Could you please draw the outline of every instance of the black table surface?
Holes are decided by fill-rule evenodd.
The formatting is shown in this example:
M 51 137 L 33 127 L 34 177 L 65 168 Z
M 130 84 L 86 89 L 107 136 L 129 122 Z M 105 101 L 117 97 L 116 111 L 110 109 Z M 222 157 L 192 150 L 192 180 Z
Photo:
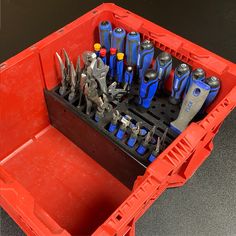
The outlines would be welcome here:
M 233 111 L 225 121 L 214 141 L 214 149 L 211 155 L 184 187 L 167 190 L 136 223 L 136 235 L 236 235 L 236 127 L 236 111 Z M 113 2 L 123 7 L 198 44 L 235 63 L 236 59 L 236 0 L 215 1 L 211 0 L 199 1 L 162 1 L 158 0 L 132 1 L 119 0 Z M 85 13 L 105 1 L 49 0 L 34 1 L 30 0 L 0 0 L 0 63 L 7 59 Z M 1 235 L 25 235 L 1 208 L 0 229 Z

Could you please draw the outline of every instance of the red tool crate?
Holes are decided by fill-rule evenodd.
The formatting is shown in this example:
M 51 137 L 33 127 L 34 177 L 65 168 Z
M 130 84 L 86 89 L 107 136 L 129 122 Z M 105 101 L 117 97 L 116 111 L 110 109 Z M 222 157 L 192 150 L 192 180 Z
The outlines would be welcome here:
M 113 4 L 103 4 L 0 65 L 0 112 L 1 116 L 0 125 L 0 157 L 1 161 L 0 172 L 0 204 L 27 234 L 32 235 L 133 235 L 135 222 L 161 194 L 166 188 L 181 186 L 187 181 L 210 154 L 213 147 L 212 141 L 224 119 L 236 105 L 236 65 L 154 24 L 132 13 Z M 201 67 L 210 75 L 217 75 L 221 80 L 222 84 L 220 92 L 217 98 L 208 110 L 208 115 L 199 122 L 190 124 L 188 128 L 148 167 L 144 175 L 137 178 L 132 192 L 57 130 L 50 125 L 43 92 L 44 88 L 51 89 L 59 83 L 54 53 L 64 47 L 69 53 L 73 60 L 85 50 L 92 49 L 93 43 L 98 40 L 97 24 L 104 19 L 110 20 L 114 26 L 124 27 L 128 31 L 132 30 L 139 31 L 146 38 L 151 40 L 157 48 L 169 52 L 175 57 L 189 64 L 194 68 Z

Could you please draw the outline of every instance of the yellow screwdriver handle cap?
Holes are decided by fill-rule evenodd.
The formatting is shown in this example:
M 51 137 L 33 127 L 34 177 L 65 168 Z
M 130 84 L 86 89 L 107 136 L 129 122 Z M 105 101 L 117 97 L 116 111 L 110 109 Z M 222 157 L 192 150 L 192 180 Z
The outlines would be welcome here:
M 119 60 L 123 60 L 124 56 L 124 53 L 117 53 L 117 59 Z
M 101 44 L 97 43 L 95 43 L 94 46 L 94 50 L 96 51 L 100 51 L 101 47 Z

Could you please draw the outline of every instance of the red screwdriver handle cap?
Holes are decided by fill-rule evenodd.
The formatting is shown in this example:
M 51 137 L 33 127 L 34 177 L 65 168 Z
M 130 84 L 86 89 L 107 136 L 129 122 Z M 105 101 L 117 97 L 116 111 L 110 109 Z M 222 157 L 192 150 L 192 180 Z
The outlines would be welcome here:
M 116 48 L 110 48 L 110 53 L 111 55 L 115 55 L 116 53 Z
M 104 48 L 103 47 L 100 51 L 100 55 L 101 57 L 105 57 L 106 55 L 106 49 Z

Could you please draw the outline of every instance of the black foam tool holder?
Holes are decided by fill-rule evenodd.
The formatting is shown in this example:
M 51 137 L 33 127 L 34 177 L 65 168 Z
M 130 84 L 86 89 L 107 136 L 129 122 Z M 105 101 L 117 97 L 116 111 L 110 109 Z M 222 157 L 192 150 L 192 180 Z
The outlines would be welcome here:
M 128 147 L 127 142 L 131 132 L 131 128 L 127 129 L 123 139 L 119 140 L 116 136 L 120 123 L 118 123 L 118 127 L 112 134 L 108 130 L 109 125 L 112 118 L 112 112 L 106 113 L 103 119 L 98 122 L 95 121 L 95 109 L 93 107 L 90 115 L 85 115 L 85 101 L 83 101 L 81 106 L 77 108 L 79 97 L 78 95 L 73 101 L 68 102 L 68 93 L 63 96 L 58 94 L 59 86 L 51 90 L 45 90 L 45 97 L 51 124 L 61 132 L 107 170 L 129 188 L 132 189 L 134 182 L 138 175 L 144 174 L 146 168 L 150 163 L 147 159 L 155 147 L 155 141 L 159 135 L 161 138 L 165 130 L 169 126 L 170 122 L 177 118 L 179 111 L 179 106 L 169 104 L 168 100 L 168 96 L 154 97 L 150 109 L 146 110 L 141 109 L 134 101 L 138 91 L 138 85 L 132 87 L 131 94 L 121 101 L 112 102 L 113 108 L 119 111 L 121 115 L 128 115 L 132 117 L 131 121 L 135 126 L 136 122 L 142 121 L 142 129 L 148 132 L 154 125 L 157 127 L 154 136 L 153 143 L 150 143 L 145 154 L 141 156 L 136 151 L 141 142 L 145 139 L 140 135 L 134 147 Z M 169 129 L 165 141 L 166 148 L 176 137 L 176 134 Z

